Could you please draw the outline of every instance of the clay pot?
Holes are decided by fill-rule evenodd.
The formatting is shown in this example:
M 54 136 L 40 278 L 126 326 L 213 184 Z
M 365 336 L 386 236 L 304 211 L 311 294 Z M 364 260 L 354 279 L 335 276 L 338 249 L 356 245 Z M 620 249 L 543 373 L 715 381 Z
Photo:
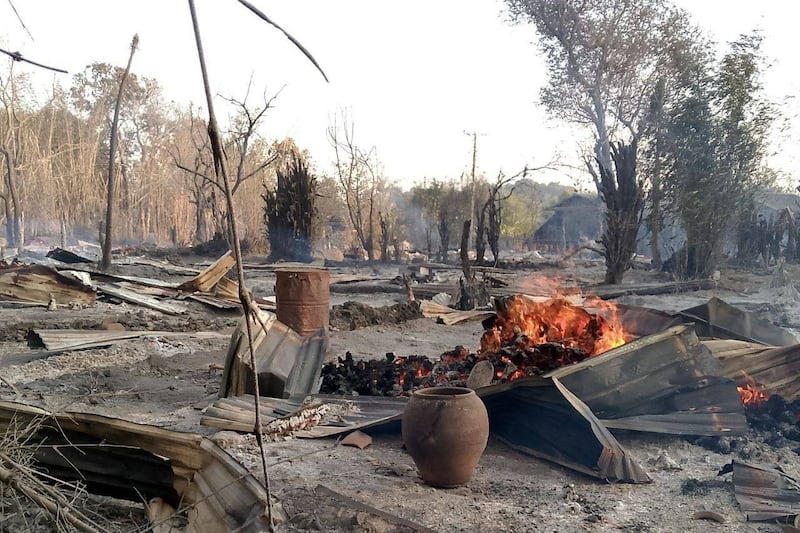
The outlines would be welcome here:
M 415 463 L 424 482 L 431 486 L 447 488 L 461 486 L 468 482 L 487 444 L 489 429 L 488 415 L 483 402 L 471 389 L 456 387 L 438 387 L 416 390 L 404 410 L 402 421 L 402 435 L 407 449 Z

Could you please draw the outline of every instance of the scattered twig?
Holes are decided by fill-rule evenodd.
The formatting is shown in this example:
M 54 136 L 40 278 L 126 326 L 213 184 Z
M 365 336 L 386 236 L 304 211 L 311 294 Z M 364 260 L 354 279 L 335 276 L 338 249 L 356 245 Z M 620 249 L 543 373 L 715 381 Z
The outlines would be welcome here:
M 78 529 L 87 533 L 103 533 L 107 531 L 96 524 L 92 524 L 90 519 L 77 510 L 58 490 L 45 485 L 27 473 L 18 463 L 3 455 L 0 459 L 0 481 L 12 489 L 17 491 L 34 503 L 49 512 L 55 517 L 61 517 Z
M 64 74 L 68 74 L 67 71 L 59 68 L 53 67 L 48 66 L 34 61 L 24 58 L 20 52 L 10 52 L 6 50 L 0 48 L 0 52 L 5 54 L 11 57 L 13 61 L 24 62 L 31 64 L 35 66 Z
M 318 425 L 336 409 L 330 404 L 322 404 L 316 403 L 307 406 L 297 411 L 286 417 L 275 419 L 266 424 L 263 429 L 264 433 L 274 438 L 288 435 L 294 432 Z
M 270 483 L 263 437 L 259 396 L 260 398 L 258 376 L 251 323 L 247 316 L 255 307 L 246 288 L 238 231 L 231 188 L 228 178 L 223 151 L 214 109 L 208 73 L 206 65 L 194 0 L 188 0 L 201 70 L 203 82 L 208 108 L 208 133 L 211 146 L 215 172 L 219 180 L 223 182 L 234 257 L 235 257 L 240 299 L 244 313 L 251 367 L 253 372 L 255 428 L 256 438 L 260 451 L 267 501 L 265 502 L 269 533 L 274 531 L 271 497 Z

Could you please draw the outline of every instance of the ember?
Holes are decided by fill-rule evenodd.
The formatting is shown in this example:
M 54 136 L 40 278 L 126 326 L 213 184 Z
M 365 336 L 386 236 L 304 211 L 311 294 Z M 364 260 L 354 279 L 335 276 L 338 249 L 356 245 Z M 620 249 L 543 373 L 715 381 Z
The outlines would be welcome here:
M 499 302 L 497 316 L 484 322 L 485 328 L 478 353 L 472 353 L 461 345 L 441 355 L 437 362 L 422 356 L 397 357 L 389 352 L 384 360 L 355 361 L 350 353 L 336 362 L 323 366 L 321 392 L 334 394 L 405 395 L 415 389 L 440 385 L 465 386 L 471 372 L 477 361 L 488 361 L 493 366 L 494 376 L 492 382 L 506 382 L 526 376 L 542 375 L 564 366 L 571 365 L 625 343 L 627 339 L 611 304 L 602 303 L 605 317 L 598 314 L 593 314 L 562 299 L 554 299 L 538 302 L 522 297 L 510 297 Z M 595 303 L 594 308 L 599 309 L 601 305 Z
M 744 385 L 737 386 L 737 390 L 741 396 L 743 404 L 750 407 L 759 407 L 765 403 L 770 398 L 770 394 L 757 384 L 751 376 L 744 374 L 748 381 L 749 382 Z

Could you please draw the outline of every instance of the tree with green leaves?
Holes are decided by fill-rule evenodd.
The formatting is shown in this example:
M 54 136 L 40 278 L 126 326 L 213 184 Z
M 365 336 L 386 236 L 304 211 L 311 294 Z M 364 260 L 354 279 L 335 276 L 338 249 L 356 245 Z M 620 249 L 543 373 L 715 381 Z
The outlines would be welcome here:
M 668 184 L 671 201 L 687 234 L 685 273 L 692 278 L 707 277 L 716 269 L 722 256 L 724 240 L 734 227 L 738 219 L 752 209 L 752 198 L 757 190 L 767 185 L 770 174 L 763 171 L 769 129 L 775 117 L 775 109 L 762 95 L 760 77 L 764 62 L 760 54 L 762 38 L 759 34 L 743 35 L 731 45 L 715 72 L 706 70 L 703 76 L 698 76 L 686 95 L 672 109 L 669 123 L 671 168 Z
M 663 0 L 506 0 L 513 21 L 519 23 L 533 22 L 539 35 L 539 43 L 547 63 L 550 83 L 542 89 L 541 101 L 554 116 L 590 128 L 595 139 L 592 158 L 587 158 L 586 165 L 607 208 L 607 218 L 602 242 L 607 266 L 605 282 L 619 283 L 632 261 L 642 214 L 644 181 L 636 172 L 637 147 L 646 130 L 650 98 L 669 58 L 668 50 L 684 47 L 692 35 L 684 30 L 691 27 L 686 13 Z

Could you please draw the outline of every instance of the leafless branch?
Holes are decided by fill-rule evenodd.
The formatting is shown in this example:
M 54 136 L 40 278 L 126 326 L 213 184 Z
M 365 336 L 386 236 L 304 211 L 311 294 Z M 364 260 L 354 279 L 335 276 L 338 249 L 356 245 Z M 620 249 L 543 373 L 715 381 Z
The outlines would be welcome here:
M 239 0 L 239 2 L 260 18 L 274 27 L 284 34 L 312 63 L 322 75 L 326 82 L 329 82 L 328 77 L 314 58 L 307 49 L 292 36 L 265 14 L 246 0 Z
M 12 0 L 7 0 L 10 6 L 22 27 L 31 39 L 32 41 L 36 41 L 33 36 L 25 24 L 21 17 Z
M 10 52 L 1 48 L 0 49 L 0 53 L 3 53 L 11 57 L 13 61 L 22 62 L 28 63 L 38 67 L 57 72 L 65 74 L 68 74 L 68 71 L 58 68 L 49 66 L 24 58 L 20 52 Z

